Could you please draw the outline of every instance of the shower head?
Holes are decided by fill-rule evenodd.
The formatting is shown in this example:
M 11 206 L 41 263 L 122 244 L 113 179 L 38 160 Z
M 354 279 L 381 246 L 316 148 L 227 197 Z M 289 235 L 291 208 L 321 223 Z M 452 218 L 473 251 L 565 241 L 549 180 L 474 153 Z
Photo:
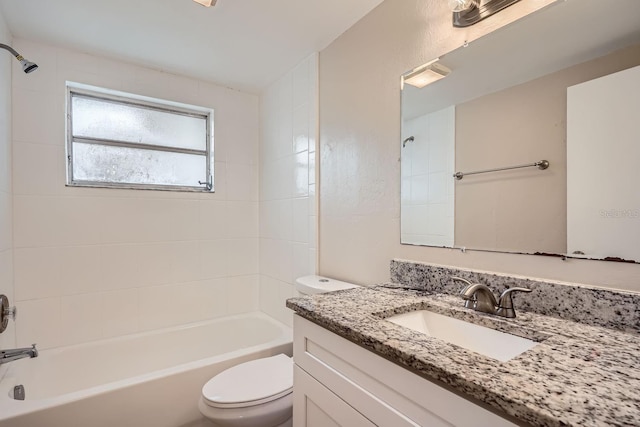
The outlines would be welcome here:
M 23 58 L 23 59 L 19 61 L 21 62 L 23 69 L 24 72 L 28 74 L 34 71 L 38 68 L 38 65 Z
M 403 141 L 402 146 L 404 148 L 406 146 L 407 142 L 413 142 L 415 140 L 414 136 L 411 136 L 407 138 Z
M 37 64 L 34 63 L 27 60 L 21 55 L 11 47 L 5 44 L 0 43 L 0 48 L 4 49 L 8 51 L 14 55 L 18 61 L 22 64 L 22 68 L 25 73 L 30 73 L 38 68 Z

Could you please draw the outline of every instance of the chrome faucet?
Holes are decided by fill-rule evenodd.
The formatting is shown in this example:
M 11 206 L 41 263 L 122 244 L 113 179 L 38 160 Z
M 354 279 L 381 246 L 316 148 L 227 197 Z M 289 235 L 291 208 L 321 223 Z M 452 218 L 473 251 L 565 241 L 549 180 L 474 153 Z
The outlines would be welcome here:
M 9 362 L 28 357 L 33 358 L 38 356 L 38 352 L 36 348 L 36 344 L 32 344 L 32 347 L 14 349 L 6 350 L 0 350 L 0 364 L 8 363 Z
M 465 302 L 465 307 L 478 311 L 508 318 L 516 318 L 512 297 L 513 292 L 531 292 L 531 289 L 517 287 L 509 288 L 502 292 L 497 301 L 489 286 L 479 283 L 472 283 L 465 279 L 459 277 L 451 276 L 452 280 L 461 281 L 467 285 L 460 293 Z

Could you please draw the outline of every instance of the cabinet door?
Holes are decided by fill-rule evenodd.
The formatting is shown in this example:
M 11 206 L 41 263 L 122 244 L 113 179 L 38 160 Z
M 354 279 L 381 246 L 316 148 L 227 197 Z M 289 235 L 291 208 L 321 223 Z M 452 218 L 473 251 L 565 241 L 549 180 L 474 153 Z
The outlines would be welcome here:
M 294 396 L 293 425 L 297 427 L 376 427 L 373 423 L 296 365 L 294 365 Z

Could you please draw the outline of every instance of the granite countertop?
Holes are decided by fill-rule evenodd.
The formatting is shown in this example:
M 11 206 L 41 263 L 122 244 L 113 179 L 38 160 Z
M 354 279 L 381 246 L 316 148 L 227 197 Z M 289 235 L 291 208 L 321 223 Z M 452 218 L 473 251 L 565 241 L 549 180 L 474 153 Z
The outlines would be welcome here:
M 486 403 L 498 413 L 502 412 L 535 426 L 640 426 L 640 335 L 585 324 L 518 310 L 516 319 L 506 319 L 465 309 L 460 298 L 456 296 L 408 289 L 391 283 L 372 287 L 365 287 L 287 300 L 287 306 L 303 317 L 428 379 L 444 383 L 462 395 Z M 418 309 L 425 309 L 538 341 L 535 347 L 506 362 L 502 362 L 385 321 L 385 317 Z

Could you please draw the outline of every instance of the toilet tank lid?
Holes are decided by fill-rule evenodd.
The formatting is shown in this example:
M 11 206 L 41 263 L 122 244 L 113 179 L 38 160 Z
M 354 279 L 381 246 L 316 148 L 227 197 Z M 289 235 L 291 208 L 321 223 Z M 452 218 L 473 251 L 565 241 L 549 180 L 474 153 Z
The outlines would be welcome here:
M 293 362 L 291 358 L 283 354 L 270 357 L 258 359 L 234 366 L 216 375 L 203 386 L 202 395 L 207 405 L 215 407 L 245 407 L 265 403 L 286 395 L 291 392 L 293 385 Z
M 311 275 L 305 276 L 296 279 L 296 287 L 299 292 L 303 294 L 310 295 L 340 290 L 355 288 L 360 286 L 354 284 L 316 275 Z

